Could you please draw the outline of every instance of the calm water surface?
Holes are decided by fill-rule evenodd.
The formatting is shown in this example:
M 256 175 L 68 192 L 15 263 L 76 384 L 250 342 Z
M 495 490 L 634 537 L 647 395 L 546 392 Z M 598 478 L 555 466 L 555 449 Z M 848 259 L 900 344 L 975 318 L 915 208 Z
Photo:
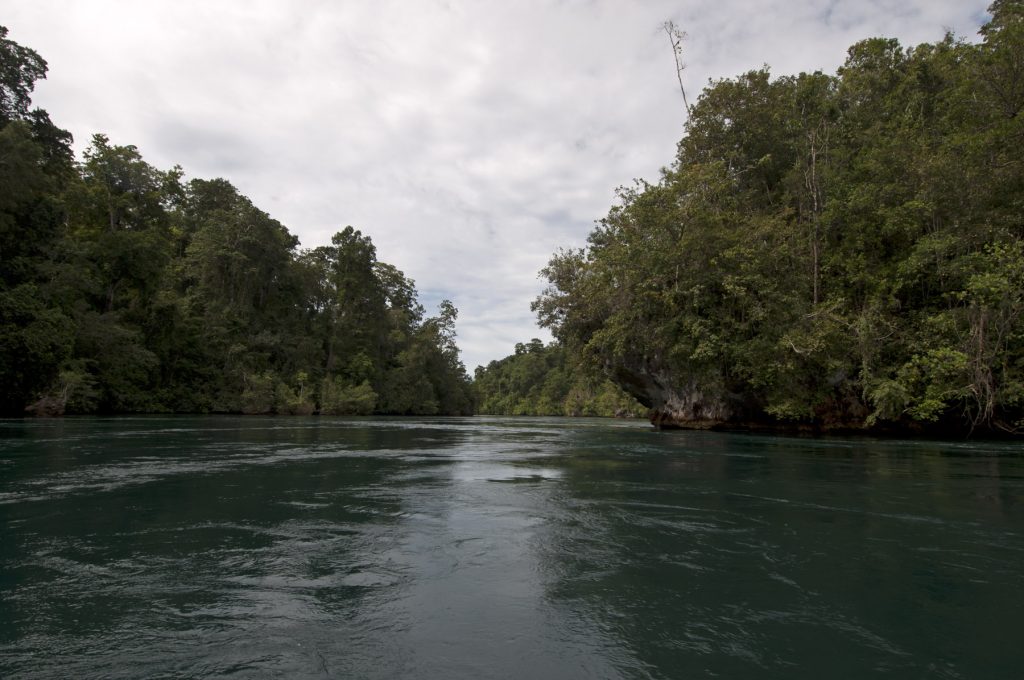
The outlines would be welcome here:
M 472 418 L 463 419 L 165 418 L 0 421 L 0 678 L 274 677 L 321 678 L 1021 678 L 1024 665 L 1024 455 L 1020 444 L 801 439 L 651 430 L 645 423 L 589 420 Z

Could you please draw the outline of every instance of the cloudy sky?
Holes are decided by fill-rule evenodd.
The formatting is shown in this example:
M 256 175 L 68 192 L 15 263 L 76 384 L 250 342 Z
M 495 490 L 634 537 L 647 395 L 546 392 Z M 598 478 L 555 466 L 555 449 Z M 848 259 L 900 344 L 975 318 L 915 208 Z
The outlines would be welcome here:
M 671 50 L 660 25 L 669 18 L 687 31 L 685 84 L 691 100 L 706 82 L 768 64 L 777 75 L 817 70 L 834 71 L 852 42 L 870 36 L 897 37 L 906 45 L 939 40 L 947 29 L 973 40 L 990 0 L 404 0 L 145 0 L 6 0 L 1 21 L 12 39 L 36 50 L 49 62 L 50 76 L 36 88 L 35 102 L 74 135 L 79 152 L 95 132 L 105 132 L 115 144 L 135 144 L 148 162 L 164 170 L 180 163 L 188 177 L 225 177 L 299 237 L 304 248 L 322 245 L 347 224 L 372 236 L 380 259 L 394 264 L 415 280 L 428 310 L 447 297 L 460 309 L 459 340 L 468 369 L 511 353 L 514 343 L 548 335 L 537 329 L 528 305 L 544 286 L 537 273 L 557 248 L 582 245 L 593 224 L 609 210 L 617 187 L 638 178 L 656 179 L 659 168 L 670 162 L 685 120 Z

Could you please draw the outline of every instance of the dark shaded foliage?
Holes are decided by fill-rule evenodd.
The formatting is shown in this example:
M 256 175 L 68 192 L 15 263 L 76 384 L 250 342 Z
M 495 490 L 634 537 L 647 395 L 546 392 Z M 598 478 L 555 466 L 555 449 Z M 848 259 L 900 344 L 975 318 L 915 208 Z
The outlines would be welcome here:
M 10 41 L 0 26 L 0 409 L 4 414 L 117 412 L 374 413 L 470 414 L 473 409 L 471 385 L 454 343 L 456 309 L 446 300 L 436 317 L 425 319 L 412 282 L 393 266 L 378 261 L 371 238 L 348 226 L 325 247 L 300 251 L 297 238 L 223 179 L 185 181 L 179 167 L 164 172 L 146 163 L 136 147 L 114 145 L 104 135 L 95 135 L 81 163 L 74 163 L 69 134 L 53 125 L 46 113 L 29 107 L 34 82 L 46 74 L 46 63 L 33 51 Z

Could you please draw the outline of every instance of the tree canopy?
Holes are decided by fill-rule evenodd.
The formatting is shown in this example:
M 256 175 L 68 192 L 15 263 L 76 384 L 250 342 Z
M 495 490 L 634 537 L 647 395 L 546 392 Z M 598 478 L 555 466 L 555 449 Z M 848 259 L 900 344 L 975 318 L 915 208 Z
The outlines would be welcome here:
M 545 346 L 541 340 L 535 338 L 528 343 L 516 343 L 514 354 L 476 368 L 474 380 L 478 411 L 483 414 L 500 415 L 638 417 L 646 414 L 646 409 L 601 374 L 582 363 L 561 344 L 555 343 Z
M 1019 149 L 1024 141 L 1024 2 L 998 0 L 976 45 L 949 35 L 937 43 L 905 48 L 893 39 L 872 38 L 853 45 L 837 74 L 809 73 L 774 78 L 766 68 L 710 83 L 693 107 L 674 161 L 655 183 L 640 182 L 619 191 L 619 201 L 591 234 L 586 249 L 558 252 L 543 272 L 550 285 L 533 305 L 541 321 L 563 344 L 653 409 L 655 423 L 701 427 L 798 424 L 819 429 L 882 427 L 967 431 L 977 428 L 1018 433 L 1024 429 L 1024 170 Z
M 425 318 L 413 282 L 392 265 L 379 261 L 370 237 L 349 226 L 335 235 L 330 245 L 302 250 L 295 236 L 223 179 L 186 181 L 182 169 L 159 170 L 145 161 L 136 146 L 115 144 L 99 133 L 77 163 L 70 148 L 71 135 L 53 125 L 44 111 L 30 108 L 34 83 L 46 75 L 46 64 L 38 54 L 7 39 L 7 29 L 0 27 L 0 381 L 0 413 L 174 412 L 471 414 L 473 407 L 471 384 L 454 342 L 457 310 L 446 300 L 434 317 Z

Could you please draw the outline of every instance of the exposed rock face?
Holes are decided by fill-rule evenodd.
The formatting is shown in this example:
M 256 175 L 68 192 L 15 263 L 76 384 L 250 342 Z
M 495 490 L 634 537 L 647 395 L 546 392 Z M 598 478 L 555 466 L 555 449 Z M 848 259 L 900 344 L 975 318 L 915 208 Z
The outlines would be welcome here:
M 650 417 L 652 424 L 660 428 L 711 429 L 718 427 L 728 426 L 734 419 L 733 412 L 724 401 L 716 396 L 709 397 L 707 393 L 690 383 L 683 388 L 665 392 L 659 400 L 661 404 L 653 409 Z
M 865 423 L 869 412 L 854 394 L 845 394 L 840 385 L 836 387 L 836 394 L 816 409 L 812 419 L 805 422 L 779 421 L 766 413 L 755 396 L 730 390 L 714 379 L 699 380 L 694 378 L 678 380 L 666 371 L 646 368 L 639 364 L 610 367 L 613 380 L 642 404 L 651 409 L 649 417 L 653 425 L 660 428 L 791 431 L 799 431 L 811 433 L 865 431 L 872 430 L 898 432 L 914 429 L 920 430 L 920 425 L 908 428 L 908 424 L 891 424 L 886 427 L 868 428 Z
M 37 401 L 25 408 L 25 412 L 40 417 L 56 417 L 63 416 L 65 413 L 67 398 L 61 396 L 45 395 Z
M 613 380 L 642 404 L 651 409 L 650 420 L 656 427 L 667 428 L 709 429 L 736 426 L 748 418 L 748 411 L 741 395 L 732 394 L 723 387 L 699 383 L 695 380 L 675 381 L 665 372 L 633 367 L 614 367 Z

